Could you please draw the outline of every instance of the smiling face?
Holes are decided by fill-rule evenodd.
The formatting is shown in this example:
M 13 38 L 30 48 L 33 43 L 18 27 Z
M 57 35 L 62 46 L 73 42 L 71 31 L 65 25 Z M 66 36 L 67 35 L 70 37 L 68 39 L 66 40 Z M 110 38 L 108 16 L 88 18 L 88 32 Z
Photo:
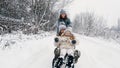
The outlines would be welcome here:
M 71 36 L 71 32 L 70 31 L 66 31 L 64 35 L 64 36 L 68 36 L 67 37 Z

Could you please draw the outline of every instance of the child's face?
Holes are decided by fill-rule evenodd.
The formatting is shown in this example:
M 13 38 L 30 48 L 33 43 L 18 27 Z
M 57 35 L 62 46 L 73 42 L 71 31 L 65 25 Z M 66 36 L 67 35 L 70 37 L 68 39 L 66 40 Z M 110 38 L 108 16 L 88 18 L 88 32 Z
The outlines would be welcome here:
M 64 33 L 65 29 L 61 29 L 61 31 L 59 32 Z
M 66 31 L 65 34 L 65 36 L 71 36 L 71 32 L 70 31 Z

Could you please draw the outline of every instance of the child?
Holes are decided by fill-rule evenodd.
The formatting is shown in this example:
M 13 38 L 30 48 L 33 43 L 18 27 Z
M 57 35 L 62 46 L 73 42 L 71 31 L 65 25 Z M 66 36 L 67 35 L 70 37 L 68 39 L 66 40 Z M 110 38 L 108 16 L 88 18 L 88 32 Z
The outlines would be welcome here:
M 68 54 L 68 58 L 71 59 L 69 61 L 71 62 L 68 63 L 68 67 L 69 65 L 70 67 L 73 62 L 74 57 L 75 58 L 75 51 L 76 53 L 75 46 L 76 46 L 78 42 L 75 38 L 73 34 L 72 34 L 70 29 L 68 27 L 64 32 L 63 34 L 62 32 L 62 35 L 58 37 L 55 38 L 55 46 L 60 49 L 59 50 L 60 52 L 58 52 L 56 48 L 55 52 L 56 50 L 58 54 L 59 53 L 59 55 L 57 54 L 58 59 L 62 61 L 60 62 L 63 62 L 63 60 L 66 54 Z M 77 55 L 77 58 L 75 60 L 75 63 L 79 57 L 79 55 Z M 55 53 L 56 55 L 56 52 Z
M 65 25 L 61 25 L 60 27 L 59 25 L 59 31 L 58 36 L 61 36 L 62 34 L 62 32 L 63 34 L 66 29 L 66 26 Z

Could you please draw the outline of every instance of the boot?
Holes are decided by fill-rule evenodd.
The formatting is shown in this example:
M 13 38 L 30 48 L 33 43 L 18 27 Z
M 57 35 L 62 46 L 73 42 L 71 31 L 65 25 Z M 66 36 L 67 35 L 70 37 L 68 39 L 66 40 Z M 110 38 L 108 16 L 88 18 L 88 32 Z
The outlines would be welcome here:
M 58 58 L 57 63 L 56 61 L 55 67 L 60 68 L 62 66 L 63 62 L 63 58 Z
M 74 55 L 75 63 L 77 63 L 79 58 L 81 54 L 81 52 L 77 50 L 75 50 Z
M 59 48 L 55 48 L 54 52 L 55 56 L 55 58 L 58 58 L 60 55 L 60 49 Z
M 70 55 L 69 57 L 68 55 L 68 58 L 66 66 L 71 67 L 72 66 L 74 57 Z

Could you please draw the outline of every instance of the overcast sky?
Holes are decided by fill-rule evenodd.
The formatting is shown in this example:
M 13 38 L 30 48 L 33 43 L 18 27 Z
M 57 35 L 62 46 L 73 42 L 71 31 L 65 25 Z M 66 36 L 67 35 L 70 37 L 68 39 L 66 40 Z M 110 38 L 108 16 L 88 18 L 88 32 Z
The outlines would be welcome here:
M 99 16 L 103 16 L 107 21 L 108 26 L 112 26 L 117 24 L 117 19 L 120 18 L 120 0 L 73 0 L 75 1 L 68 5 L 69 7 L 65 8 L 68 10 L 71 17 L 72 18 L 74 18 L 75 15 L 81 12 L 87 12 L 87 11 L 91 12 L 95 12 L 95 14 L 97 14 Z

